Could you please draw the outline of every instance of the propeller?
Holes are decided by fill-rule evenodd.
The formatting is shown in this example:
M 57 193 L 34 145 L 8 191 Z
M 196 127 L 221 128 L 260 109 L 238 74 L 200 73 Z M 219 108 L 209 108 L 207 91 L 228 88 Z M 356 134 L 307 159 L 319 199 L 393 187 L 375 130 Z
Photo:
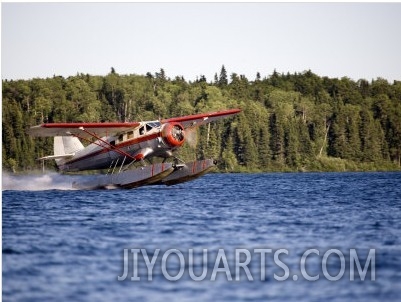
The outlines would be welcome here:
M 183 130 L 180 126 L 177 125 L 173 126 L 173 127 L 171 131 L 172 136 L 178 141 L 180 141 L 184 140 L 184 135 Z
M 198 141 L 198 130 L 197 132 L 198 127 L 190 127 L 185 130 L 185 136 L 186 140 L 191 148 L 194 149 L 196 149 Z

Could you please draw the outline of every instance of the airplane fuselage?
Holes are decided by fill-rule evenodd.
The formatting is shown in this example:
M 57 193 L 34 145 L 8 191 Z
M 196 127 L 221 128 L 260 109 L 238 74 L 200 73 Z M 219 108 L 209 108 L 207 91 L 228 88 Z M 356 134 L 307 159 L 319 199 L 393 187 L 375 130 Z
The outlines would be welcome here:
M 121 133 L 116 136 L 111 136 L 100 138 L 81 150 L 76 151 L 72 158 L 62 159 L 58 164 L 60 170 L 65 171 L 76 171 L 106 169 L 116 166 L 120 166 L 125 165 L 133 161 L 138 161 L 154 156 L 166 158 L 171 157 L 175 149 L 182 145 L 184 138 L 183 128 L 178 123 L 174 124 L 163 124 L 156 121 L 154 122 L 145 122 L 134 129 Z M 180 131 L 181 136 L 177 138 L 177 131 Z

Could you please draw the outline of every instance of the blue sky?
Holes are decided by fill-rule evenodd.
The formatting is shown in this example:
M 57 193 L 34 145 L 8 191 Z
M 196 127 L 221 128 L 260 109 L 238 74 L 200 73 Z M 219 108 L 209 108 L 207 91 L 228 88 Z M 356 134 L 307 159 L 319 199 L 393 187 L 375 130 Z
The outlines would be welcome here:
M 401 3 L 189 3 L 2 3 L 1 67 L 2 79 L 27 79 L 35 77 L 69 76 L 81 73 L 96 75 L 106 75 L 113 66 L 119 74 L 139 74 L 154 73 L 163 68 L 168 77 L 183 76 L 188 81 L 204 74 L 209 82 L 224 64 L 228 73 L 244 74 L 252 81 L 258 71 L 264 78 L 274 71 L 295 73 L 310 69 L 319 76 L 340 77 L 346 76 L 356 80 L 362 78 L 370 80 L 382 77 L 390 81 L 401 80 Z

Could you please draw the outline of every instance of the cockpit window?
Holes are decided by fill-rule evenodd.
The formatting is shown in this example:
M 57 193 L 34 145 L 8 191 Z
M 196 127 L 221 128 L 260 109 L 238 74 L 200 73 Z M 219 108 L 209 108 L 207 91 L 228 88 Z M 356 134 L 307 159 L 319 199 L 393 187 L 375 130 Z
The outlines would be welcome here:
M 146 124 L 146 131 L 150 131 L 151 129 L 160 127 L 161 125 L 161 123 L 157 121 L 155 122 L 150 122 Z
M 156 122 L 151 122 L 147 124 L 149 125 L 153 128 L 157 128 L 161 126 L 161 123 L 158 121 L 154 121 Z
M 157 121 L 153 122 L 150 122 L 143 126 L 139 128 L 139 132 L 141 136 L 142 135 L 145 134 L 145 133 L 150 131 L 154 128 L 158 128 L 161 127 L 161 123 Z

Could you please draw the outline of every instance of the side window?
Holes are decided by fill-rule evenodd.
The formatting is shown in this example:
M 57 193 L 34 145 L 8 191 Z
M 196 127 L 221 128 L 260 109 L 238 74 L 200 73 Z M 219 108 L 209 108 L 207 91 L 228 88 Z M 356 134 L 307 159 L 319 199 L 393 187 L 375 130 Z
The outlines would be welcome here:
M 146 130 L 147 132 L 151 130 L 152 130 L 152 126 L 151 126 L 148 124 L 146 124 Z
M 145 128 L 142 126 L 139 130 L 139 134 L 142 135 L 145 133 Z
M 129 140 L 130 139 L 134 137 L 134 132 L 133 131 L 129 131 L 127 134 Z

